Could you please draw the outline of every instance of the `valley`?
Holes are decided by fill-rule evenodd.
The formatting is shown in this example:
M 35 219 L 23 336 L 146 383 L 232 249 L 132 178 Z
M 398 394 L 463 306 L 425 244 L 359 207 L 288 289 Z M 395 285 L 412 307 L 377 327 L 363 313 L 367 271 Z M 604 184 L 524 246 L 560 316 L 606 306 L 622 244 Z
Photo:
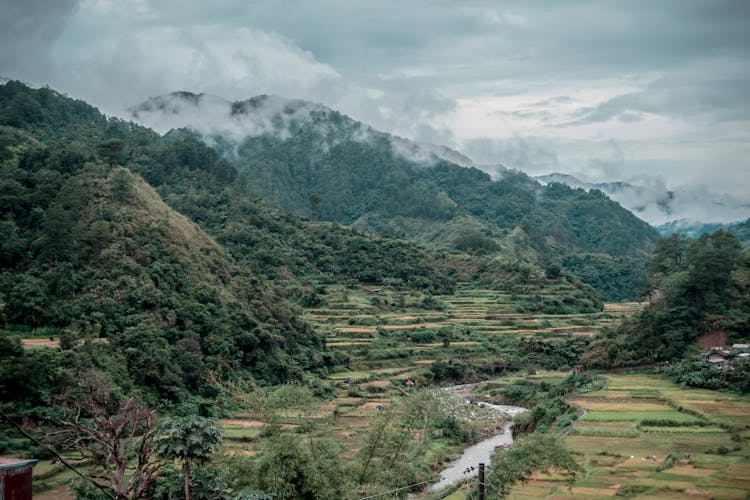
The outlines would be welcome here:
M 721 230 L 692 239 L 678 234 L 660 240 L 654 229 L 602 193 L 537 182 L 523 172 L 505 169 L 498 178 L 451 162 L 410 141 L 379 132 L 336 111 L 309 102 L 262 96 L 226 105 L 244 126 L 269 118 L 262 128 L 227 137 L 209 130 L 173 129 L 162 135 L 134 123 L 108 118 L 87 103 L 12 81 L 0 86 L 0 230 L 0 408 L 7 423 L 0 427 L 0 453 L 41 458 L 34 482 L 36 492 L 75 494 L 78 498 L 183 498 L 191 488 L 197 497 L 230 500 L 297 498 L 460 497 L 473 495 L 477 482 L 469 477 L 441 492 L 427 493 L 439 474 L 463 450 L 506 429 L 515 437 L 513 446 L 497 451 L 488 467 L 491 495 L 538 496 L 710 494 L 731 499 L 746 484 L 729 482 L 717 463 L 734 472 L 745 470 L 750 363 L 737 351 L 723 371 L 704 363 L 698 341 L 706 334 L 742 345 L 750 339 L 750 259 L 737 235 Z M 482 402 L 529 408 L 511 421 Z M 51 461 L 63 452 L 86 479 Z M 205 98 L 184 92 L 168 97 L 185 106 Z M 127 429 L 126 433 L 95 432 L 91 429 Z M 37 435 L 41 441 L 28 440 L 18 429 Z M 182 438 L 198 446 L 187 454 Z

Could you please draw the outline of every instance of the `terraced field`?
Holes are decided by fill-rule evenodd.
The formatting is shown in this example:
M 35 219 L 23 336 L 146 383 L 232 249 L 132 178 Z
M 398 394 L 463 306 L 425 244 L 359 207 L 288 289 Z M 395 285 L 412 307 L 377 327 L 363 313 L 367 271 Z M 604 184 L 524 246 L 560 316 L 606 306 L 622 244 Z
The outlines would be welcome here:
M 453 295 L 432 297 L 413 292 L 402 292 L 394 289 L 361 287 L 349 288 L 340 285 L 327 287 L 324 297 L 325 303 L 319 307 L 307 309 L 307 317 L 326 338 L 328 346 L 349 354 L 352 368 L 361 371 L 392 367 L 424 371 L 434 359 L 450 355 L 465 360 L 485 358 L 492 349 L 493 342 L 515 338 L 552 340 L 580 336 L 594 336 L 603 328 L 642 308 L 641 303 L 606 304 L 604 312 L 568 314 L 551 314 L 522 312 L 527 295 L 518 295 L 492 290 L 461 287 Z M 564 295 L 565 290 L 550 286 L 541 299 Z
M 578 396 L 570 401 L 586 410 L 587 414 L 576 423 L 572 433 L 563 439 L 565 446 L 574 452 L 584 469 L 573 485 L 564 484 L 553 474 L 539 474 L 529 483 L 514 488 L 511 498 L 599 498 L 613 495 L 644 498 L 745 498 L 750 490 L 750 453 L 747 448 L 750 434 L 750 398 L 713 391 L 681 388 L 670 381 L 655 375 L 640 374 L 636 375 L 608 375 L 605 389 Z

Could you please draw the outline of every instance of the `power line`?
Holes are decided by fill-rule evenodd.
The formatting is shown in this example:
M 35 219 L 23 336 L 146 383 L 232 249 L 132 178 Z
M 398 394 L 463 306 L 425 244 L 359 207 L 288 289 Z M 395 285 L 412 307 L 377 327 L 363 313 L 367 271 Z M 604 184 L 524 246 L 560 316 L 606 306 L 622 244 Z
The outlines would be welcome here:
M 55 456 L 61 463 L 83 479 L 89 482 L 99 489 L 103 494 L 109 498 L 116 498 L 106 488 L 82 473 L 71 464 L 61 455 L 51 447 L 39 441 L 26 431 L 23 428 L 7 415 L 4 412 L 0 411 L 0 415 L 5 419 L 25 437 Z
M 360 500 L 366 500 L 386 495 L 392 493 L 398 492 L 403 490 L 413 488 L 411 487 L 421 486 L 438 481 L 435 479 L 430 480 L 426 481 L 409 485 L 399 488 L 392 490 L 361 498 Z

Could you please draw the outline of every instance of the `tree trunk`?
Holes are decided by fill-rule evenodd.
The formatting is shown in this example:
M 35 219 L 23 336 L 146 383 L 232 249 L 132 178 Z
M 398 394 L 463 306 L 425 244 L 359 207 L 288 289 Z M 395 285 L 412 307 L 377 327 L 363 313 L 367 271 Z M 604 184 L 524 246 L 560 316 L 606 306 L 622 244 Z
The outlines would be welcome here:
M 185 460 L 183 464 L 183 469 L 185 478 L 184 481 L 185 499 L 190 500 L 190 466 L 189 461 Z

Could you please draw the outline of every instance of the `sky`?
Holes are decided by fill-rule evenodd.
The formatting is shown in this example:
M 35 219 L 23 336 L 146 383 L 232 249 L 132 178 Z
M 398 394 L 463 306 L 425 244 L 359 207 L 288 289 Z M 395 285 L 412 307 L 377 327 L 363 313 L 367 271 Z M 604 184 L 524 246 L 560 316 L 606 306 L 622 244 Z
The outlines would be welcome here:
M 284 0 L 0 0 L 0 76 L 50 87 L 94 104 L 109 115 L 125 116 L 126 109 L 151 97 L 179 90 L 208 93 L 236 101 L 264 93 L 317 101 L 380 129 L 414 140 L 453 147 L 482 164 L 500 164 L 536 175 L 562 171 L 589 182 L 620 180 L 726 194 L 733 200 L 750 205 L 750 0 L 548 0 L 526 1 L 468 0 Z

